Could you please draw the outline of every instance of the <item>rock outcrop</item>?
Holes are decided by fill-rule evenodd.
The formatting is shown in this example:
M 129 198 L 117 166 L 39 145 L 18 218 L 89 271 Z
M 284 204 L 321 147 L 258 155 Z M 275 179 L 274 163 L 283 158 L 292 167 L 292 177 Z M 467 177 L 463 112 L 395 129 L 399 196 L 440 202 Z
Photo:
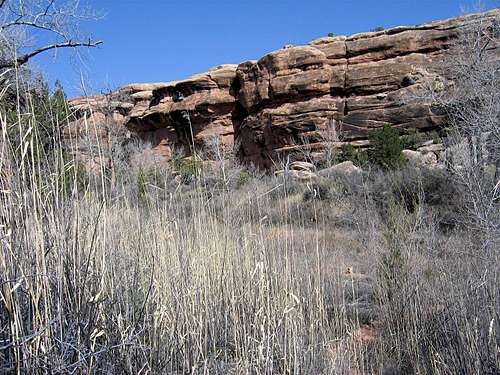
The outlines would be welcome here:
M 151 143 L 159 154 L 170 158 L 173 148 L 183 148 L 188 155 L 192 147 L 206 147 L 214 136 L 230 146 L 236 139 L 242 160 L 264 167 L 272 167 L 273 161 L 305 147 L 319 156 L 327 143 L 337 145 L 339 141 L 364 144 L 370 131 L 387 124 L 400 129 L 415 128 L 425 131 L 441 127 L 446 118 L 433 108 L 430 101 L 419 98 L 419 92 L 425 87 L 444 88 L 445 74 L 442 63 L 448 57 L 462 32 L 475 23 L 499 22 L 500 10 L 412 27 L 402 27 L 344 37 L 329 37 L 316 40 L 305 46 L 290 46 L 271 53 L 256 61 L 245 62 L 238 65 L 224 65 L 183 81 L 164 83 L 126 86 L 109 96 L 106 114 L 95 103 L 103 102 L 103 98 L 92 98 L 83 106 L 80 98 L 70 102 L 79 113 L 92 112 L 97 124 L 104 121 L 125 127 Z
M 236 75 L 237 65 L 222 65 L 202 74 L 194 76 L 186 80 L 163 85 L 152 91 L 148 105 L 137 106 L 130 112 L 127 127 L 139 134 L 141 138 L 149 142 L 165 156 L 171 156 L 172 147 L 182 147 L 188 155 L 192 145 L 202 148 L 209 146 L 214 137 L 219 137 L 223 144 L 234 144 L 234 130 L 232 116 L 236 101 L 236 97 L 233 86 Z
M 425 131 L 435 129 L 443 124 L 444 116 L 432 109 L 431 102 L 417 97 L 424 86 L 432 86 L 438 89 L 443 85 L 443 63 L 462 32 L 474 22 L 488 22 L 499 18 L 499 11 L 493 11 L 485 14 L 475 15 L 413 27 L 404 27 L 346 37 L 323 38 L 312 42 L 307 46 L 294 47 L 276 51 L 255 62 L 249 62 L 239 65 L 237 73 L 240 87 L 239 102 L 242 106 L 240 119 L 235 123 L 236 135 L 242 147 L 242 157 L 260 165 L 270 165 L 269 161 L 291 151 L 302 148 L 305 142 L 308 148 L 321 149 L 325 143 L 337 140 L 350 141 L 366 139 L 370 130 L 389 124 L 398 128 L 417 128 Z
M 236 100 L 232 87 L 236 74 L 237 65 L 224 65 L 185 80 L 176 82 L 145 84 L 131 84 L 107 95 L 91 97 L 80 97 L 70 101 L 70 105 L 76 113 L 78 119 L 70 124 L 65 132 L 69 139 L 86 132 L 89 127 L 99 129 L 96 136 L 107 142 L 111 132 L 116 131 L 116 127 L 124 127 L 152 145 L 159 155 L 170 158 L 174 148 L 181 149 L 188 156 L 193 146 L 198 147 L 208 146 L 214 137 L 219 137 L 224 144 L 233 144 L 234 130 L 232 120 L 232 113 Z

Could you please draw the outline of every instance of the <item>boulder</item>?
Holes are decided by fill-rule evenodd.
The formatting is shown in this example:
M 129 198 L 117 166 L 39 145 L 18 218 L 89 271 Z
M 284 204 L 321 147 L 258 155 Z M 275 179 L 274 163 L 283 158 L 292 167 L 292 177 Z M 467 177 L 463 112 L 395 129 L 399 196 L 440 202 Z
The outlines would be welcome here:
M 314 164 L 308 162 L 300 161 L 295 161 L 290 164 L 290 169 L 293 170 L 302 171 L 306 171 L 311 172 L 316 170 L 316 168 Z
M 428 145 L 421 147 L 418 148 L 417 151 L 423 154 L 432 153 L 436 154 L 436 155 L 446 150 L 443 144 L 431 144 L 429 145 Z
M 341 163 L 340 163 L 331 167 L 323 169 L 318 172 L 318 175 L 322 177 L 330 177 L 339 176 L 356 177 L 362 175 L 362 169 L 354 165 L 352 161 L 346 161 Z
M 436 154 L 431 152 L 427 153 L 423 153 L 418 151 L 408 150 L 403 150 L 402 153 L 409 163 L 415 166 L 423 166 L 432 167 L 437 166 L 438 160 Z
M 286 171 L 284 170 L 280 170 L 275 172 L 275 176 L 285 176 L 285 175 L 299 181 L 309 181 L 318 179 L 318 175 L 317 175 L 313 172 L 306 170 L 290 170 Z

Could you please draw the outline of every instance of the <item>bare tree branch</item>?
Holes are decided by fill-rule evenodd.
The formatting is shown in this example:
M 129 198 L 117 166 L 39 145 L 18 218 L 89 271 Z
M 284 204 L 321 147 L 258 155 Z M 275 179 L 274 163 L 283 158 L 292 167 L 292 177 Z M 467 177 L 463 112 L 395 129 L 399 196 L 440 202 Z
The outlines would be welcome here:
M 0 26 L 0 30 L 4 30 L 15 26 L 27 26 L 47 31 L 49 31 L 58 35 L 65 38 L 66 36 L 65 34 L 55 29 L 54 29 L 53 25 L 47 24 L 39 24 L 35 22 L 26 21 L 20 20 L 15 20 L 8 23 L 1 25 Z
M 70 42 L 53 44 L 42 47 L 21 56 L 16 59 L 15 61 L 9 62 L 0 63 L 0 69 L 10 68 L 22 65 L 26 63 L 33 57 L 46 51 L 59 48 L 82 47 L 95 47 L 103 43 L 103 41 L 91 42 L 74 42 L 68 41 Z
M 0 42 L 2 46 L 0 50 L 0 69 L 10 68 L 24 65 L 33 57 L 47 51 L 59 48 L 80 47 L 94 47 L 100 45 L 102 41 L 93 42 L 91 37 L 79 33 L 79 26 L 81 22 L 92 20 L 97 18 L 93 11 L 83 8 L 80 4 L 80 0 L 0 0 Z M 36 46 L 36 37 L 43 33 L 43 44 Z M 35 46 L 31 46 L 34 40 Z

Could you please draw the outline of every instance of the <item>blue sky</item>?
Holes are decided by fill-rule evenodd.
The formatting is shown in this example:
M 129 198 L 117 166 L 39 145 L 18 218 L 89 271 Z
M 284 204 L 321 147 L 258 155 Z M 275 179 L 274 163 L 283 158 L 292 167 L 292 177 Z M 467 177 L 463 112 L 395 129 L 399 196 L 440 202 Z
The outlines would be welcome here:
M 50 83 L 59 78 L 70 97 L 81 94 L 82 77 L 89 92 L 97 93 L 133 82 L 149 82 L 178 80 L 206 70 L 213 66 L 225 63 L 235 63 L 258 58 L 287 44 L 303 44 L 332 32 L 336 35 L 348 35 L 358 32 L 371 30 L 378 26 L 388 27 L 417 24 L 460 15 L 464 9 L 472 9 L 472 0 L 246 0 L 176 0 L 89 0 L 90 4 L 104 15 L 102 19 L 83 26 L 96 38 L 104 40 L 103 46 L 82 53 L 82 60 L 69 52 L 45 55 L 36 59 L 35 66 L 43 71 Z M 487 10 L 493 8 L 497 0 L 482 1 Z

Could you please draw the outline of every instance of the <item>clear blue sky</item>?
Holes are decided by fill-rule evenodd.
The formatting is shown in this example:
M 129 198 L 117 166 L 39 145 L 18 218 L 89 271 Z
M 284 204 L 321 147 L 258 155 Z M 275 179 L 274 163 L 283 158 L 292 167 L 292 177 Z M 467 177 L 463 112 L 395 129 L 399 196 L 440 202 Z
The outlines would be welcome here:
M 70 53 L 60 51 L 55 59 L 52 54 L 37 58 L 35 64 L 43 71 L 50 82 L 60 79 L 70 97 L 81 94 L 80 83 L 82 75 L 92 93 L 114 88 L 133 82 L 149 82 L 178 80 L 223 63 L 237 63 L 251 59 L 257 59 L 269 52 L 288 44 L 303 44 L 332 32 L 336 35 L 349 35 L 357 32 L 368 31 L 378 26 L 388 27 L 417 24 L 460 15 L 464 9 L 472 9 L 473 0 L 255 0 L 195 0 L 90 0 L 93 7 L 105 14 L 103 19 L 85 26 L 96 39 L 103 39 L 105 43 L 99 47 L 83 53 L 84 65 Z M 493 8 L 498 0 L 482 1 L 487 10 Z

